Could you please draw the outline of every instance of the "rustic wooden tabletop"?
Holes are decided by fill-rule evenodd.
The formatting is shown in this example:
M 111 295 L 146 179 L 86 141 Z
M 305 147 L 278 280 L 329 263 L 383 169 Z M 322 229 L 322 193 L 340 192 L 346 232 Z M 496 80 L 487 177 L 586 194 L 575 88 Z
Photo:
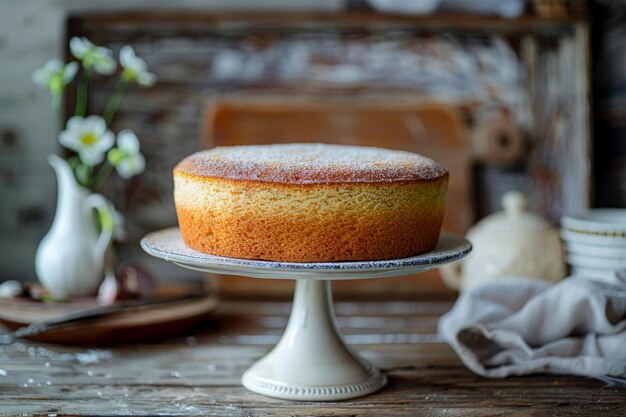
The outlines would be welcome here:
M 250 393 L 242 387 L 239 380 L 243 371 L 276 343 L 286 323 L 290 307 L 288 302 L 231 301 L 222 303 L 218 312 L 195 334 L 156 343 L 109 348 L 68 347 L 20 342 L 0 348 L 0 415 L 123 415 L 310 416 L 353 416 L 478 415 L 483 416 L 515 414 L 520 415 L 626 415 L 626 391 L 609 387 L 598 381 L 585 378 L 554 376 L 521 377 L 499 380 L 481 378 L 465 369 L 451 349 L 440 341 L 436 334 L 437 318 L 451 307 L 451 301 L 336 302 L 339 324 L 348 341 L 368 359 L 380 366 L 389 375 L 389 385 L 378 393 L 349 401 L 325 403 L 281 401 Z

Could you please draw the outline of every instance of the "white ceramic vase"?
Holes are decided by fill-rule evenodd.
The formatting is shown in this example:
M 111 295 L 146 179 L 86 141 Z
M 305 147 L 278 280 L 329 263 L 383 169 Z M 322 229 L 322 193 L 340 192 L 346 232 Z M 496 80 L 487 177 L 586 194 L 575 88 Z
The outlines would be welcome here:
M 94 210 L 108 210 L 108 202 L 101 194 L 93 193 L 78 184 L 67 162 L 55 155 L 50 155 L 48 160 L 56 175 L 58 187 L 56 212 L 52 226 L 39 245 L 35 261 L 36 272 L 41 284 L 57 298 L 64 299 L 74 296 L 92 296 L 96 294 L 103 277 L 104 257 L 112 238 L 112 231 L 105 228 L 99 232 Z

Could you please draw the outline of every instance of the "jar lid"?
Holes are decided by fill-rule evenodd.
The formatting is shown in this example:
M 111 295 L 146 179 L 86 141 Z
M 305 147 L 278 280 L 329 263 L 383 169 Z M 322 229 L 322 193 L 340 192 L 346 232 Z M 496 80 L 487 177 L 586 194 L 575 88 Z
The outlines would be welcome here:
M 501 202 L 504 210 L 490 215 L 483 219 L 474 226 L 474 232 L 534 232 L 547 230 L 552 228 L 549 222 L 541 216 L 527 211 L 528 202 L 524 194 L 518 191 L 508 191 L 503 196 Z

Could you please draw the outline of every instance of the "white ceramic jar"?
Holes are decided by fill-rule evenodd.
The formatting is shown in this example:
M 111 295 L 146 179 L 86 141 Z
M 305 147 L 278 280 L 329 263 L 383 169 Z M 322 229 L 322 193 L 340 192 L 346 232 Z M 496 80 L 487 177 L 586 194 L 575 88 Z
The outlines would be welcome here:
M 486 217 L 469 230 L 467 237 L 473 244 L 473 250 L 463 261 L 446 266 L 441 269 L 444 282 L 453 289 L 462 290 L 503 277 L 512 278 L 533 278 L 553 282 L 561 280 L 566 274 L 563 250 L 558 230 L 550 225 L 548 221 L 540 216 L 527 211 L 527 201 L 521 192 L 511 191 L 502 196 L 502 205 L 505 210 Z

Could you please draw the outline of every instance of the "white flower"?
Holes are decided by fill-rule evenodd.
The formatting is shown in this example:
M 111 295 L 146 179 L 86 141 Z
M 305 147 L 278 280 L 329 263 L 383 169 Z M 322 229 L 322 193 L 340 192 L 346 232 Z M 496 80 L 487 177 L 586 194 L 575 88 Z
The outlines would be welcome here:
M 143 172 L 146 164 L 144 156 L 140 152 L 140 142 L 136 135 L 130 129 L 125 129 L 120 131 L 117 137 L 117 147 L 110 150 L 107 156 L 109 161 L 116 169 L 119 175 L 124 179 L 128 179 Z
M 140 86 L 149 87 L 156 83 L 156 75 L 147 71 L 147 65 L 143 59 L 136 56 L 134 49 L 130 46 L 126 45 L 121 48 L 120 53 L 120 62 L 123 68 L 122 77 L 128 82 L 137 82 Z
M 107 48 L 95 45 L 85 37 L 72 37 L 69 44 L 72 55 L 82 62 L 85 69 L 92 69 L 97 73 L 104 75 L 110 75 L 116 70 L 116 64 L 111 50 Z
M 54 94 L 60 94 L 63 90 L 64 86 L 70 83 L 76 74 L 78 69 L 78 64 L 75 62 L 71 62 L 65 65 L 59 59 L 54 59 L 49 61 L 43 66 L 32 73 L 32 81 L 35 85 L 48 90 Z
M 115 139 L 114 135 L 106 126 L 105 120 L 99 116 L 94 115 L 87 117 L 75 116 L 69 119 L 66 126 L 66 129 L 59 134 L 59 142 L 67 148 L 77 152 L 82 162 L 91 166 L 99 164 L 104 158 L 105 153 L 113 146 Z

